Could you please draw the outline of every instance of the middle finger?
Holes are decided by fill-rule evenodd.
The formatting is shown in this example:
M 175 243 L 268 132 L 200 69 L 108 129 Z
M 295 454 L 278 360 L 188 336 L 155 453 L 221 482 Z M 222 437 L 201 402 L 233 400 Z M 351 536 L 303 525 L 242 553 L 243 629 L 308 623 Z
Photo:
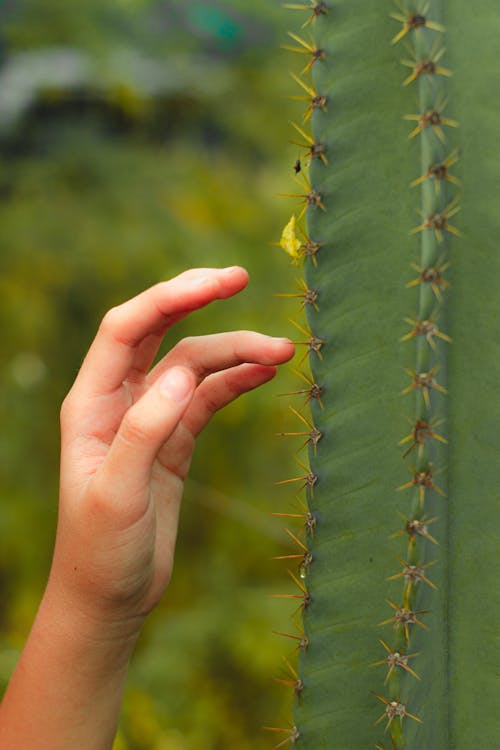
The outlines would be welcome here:
M 267 365 L 277 365 L 289 360 L 293 354 L 294 346 L 288 339 L 273 337 L 251 331 L 233 331 L 183 339 L 155 366 L 148 376 L 148 383 L 152 385 L 167 369 L 178 365 L 190 368 L 199 382 L 212 373 L 245 363 L 251 363 Z

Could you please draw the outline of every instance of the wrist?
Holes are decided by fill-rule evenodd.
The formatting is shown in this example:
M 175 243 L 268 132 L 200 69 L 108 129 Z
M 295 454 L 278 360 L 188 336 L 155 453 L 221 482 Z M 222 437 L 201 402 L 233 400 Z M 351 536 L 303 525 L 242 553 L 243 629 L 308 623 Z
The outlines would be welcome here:
M 48 632 L 53 639 L 58 638 L 76 653 L 85 653 L 85 669 L 98 675 L 107 671 L 126 670 L 128 663 L 142 626 L 144 619 L 139 617 L 124 619 L 115 616 L 103 609 L 96 610 L 86 602 L 81 601 L 79 596 L 51 576 L 45 591 L 37 614 L 36 627 Z
M 48 584 L 31 631 L 1 705 L 0 732 L 0 748 L 23 750 L 66 750 L 73 747 L 81 747 L 87 750 L 110 750 L 113 744 L 129 660 L 140 628 L 124 627 L 123 623 L 95 617 L 75 604 L 75 600 L 56 585 L 52 578 Z

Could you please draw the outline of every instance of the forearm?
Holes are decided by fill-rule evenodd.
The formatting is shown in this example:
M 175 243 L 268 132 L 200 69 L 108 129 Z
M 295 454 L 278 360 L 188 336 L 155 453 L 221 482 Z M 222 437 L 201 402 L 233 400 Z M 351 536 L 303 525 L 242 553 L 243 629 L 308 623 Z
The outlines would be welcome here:
M 51 593 L 49 585 L 29 637 L 0 708 L 0 750 L 67 750 L 72 747 L 81 750 L 110 750 L 114 739 L 129 657 L 136 639 L 91 620 L 62 598 Z

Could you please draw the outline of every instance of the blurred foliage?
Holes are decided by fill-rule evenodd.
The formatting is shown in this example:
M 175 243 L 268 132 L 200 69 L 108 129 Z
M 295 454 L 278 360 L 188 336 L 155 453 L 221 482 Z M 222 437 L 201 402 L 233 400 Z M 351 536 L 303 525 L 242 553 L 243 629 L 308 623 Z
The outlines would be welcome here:
M 129 0 L 8 0 L 0 6 L 0 328 L 3 334 L 0 355 L 0 536 L 0 679 L 4 686 L 31 624 L 48 573 L 57 513 L 58 449 L 58 410 L 105 310 L 154 282 L 192 266 L 244 264 L 250 271 L 251 285 L 240 298 L 216 304 L 180 323 L 166 339 L 167 348 L 182 336 L 235 328 L 251 328 L 294 337 L 286 318 L 297 305 L 272 296 L 291 285 L 279 250 L 272 246 L 291 210 L 284 199 L 274 197 L 287 186 L 295 151 L 283 141 L 290 110 L 286 95 L 294 92 L 279 49 L 284 10 L 268 0 L 217 2 Z M 271 485 L 292 472 L 289 446 L 272 436 L 288 423 L 285 401 L 274 396 L 289 389 L 291 376 L 284 369 L 275 383 L 245 397 L 219 414 L 199 442 L 183 508 L 174 579 L 165 600 L 146 626 L 132 663 L 116 750 L 264 749 L 274 743 L 261 729 L 262 725 L 284 725 L 291 696 L 271 679 L 282 672 L 281 654 L 290 654 L 294 647 L 271 632 L 289 629 L 288 608 L 268 595 L 286 587 L 283 564 L 270 559 L 288 549 L 284 532 L 269 512 L 286 507 L 290 494 Z

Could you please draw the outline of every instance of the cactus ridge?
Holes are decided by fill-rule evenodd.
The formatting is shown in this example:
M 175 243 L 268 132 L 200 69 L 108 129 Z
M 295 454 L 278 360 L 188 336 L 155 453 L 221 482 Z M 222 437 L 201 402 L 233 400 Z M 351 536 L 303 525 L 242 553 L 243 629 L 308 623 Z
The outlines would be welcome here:
M 322 193 L 314 188 L 303 170 L 309 168 L 313 162 L 328 165 L 328 145 L 303 129 L 310 123 L 314 111 L 326 111 L 327 97 L 317 90 L 312 82 L 301 77 L 309 73 L 315 64 L 325 59 L 325 52 L 312 37 L 307 41 L 290 31 L 289 35 L 298 46 L 284 45 L 287 50 L 311 57 L 299 76 L 291 72 L 293 79 L 306 95 L 290 97 L 307 105 L 303 118 L 303 126 L 292 121 L 291 126 L 300 139 L 295 138 L 290 142 L 301 149 L 301 155 L 293 166 L 296 181 L 304 192 L 283 195 L 301 201 L 302 206 L 284 228 L 279 245 L 289 256 L 295 266 L 307 260 L 316 268 L 322 243 L 311 238 L 303 221 L 306 211 L 316 210 L 327 211 Z M 297 561 L 299 578 L 289 569 L 288 574 L 300 593 L 275 595 L 280 598 L 298 599 L 300 604 L 291 617 L 299 634 L 277 633 L 298 643 L 292 652 L 306 654 L 310 641 L 302 626 L 297 624 L 295 618 L 298 612 L 302 614 L 313 602 L 306 582 L 314 562 L 314 557 L 309 545 L 299 538 L 304 532 L 312 541 L 318 520 L 310 507 L 319 478 L 310 466 L 297 459 L 304 472 L 303 476 L 277 481 L 277 486 L 301 482 L 297 498 L 305 490 L 305 497 L 300 500 L 305 509 L 303 513 L 274 513 L 281 518 L 302 520 L 302 529 L 296 534 L 289 529 L 284 528 L 298 551 L 276 558 Z M 299 408 L 289 407 L 305 429 L 279 433 L 280 436 L 306 438 L 298 450 L 307 448 L 314 454 L 324 434 L 315 426 L 309 406 L 313 400 L 322 410 L 324 387 L 313 378 L 309 368 L 302 369 L 311 357 L 323 358 L 323 348 L 327 342 L 313 332 L 307 321 L 290 320 L 292 324 L 304 338 L 294 342 L 296 346 L 306 348 L 295 373 L 304 386 L 285 395 L 303 397 Z M 298 281 L 298 291 L 277 295 L 300 300 L 300 313 L 309 309 L 319 312 L 320 289 L 311 288 L 303 278 Z M 329 12 L 326 2 L 312 2 L 308 4 L 286 4 L 289 9 L 311 11 L 303 26 L 308 26 Z M 286 660 L 291 679 L 275 678 L 278 682 L 292 689 L 295 699 L 299 700 L 306 686 L 293 666 Z M 295 725 L 287 730 L 268 728 L 272 731 L 285 733 L 286 737 L 275 745 L 276 748 L 298 744 L 303 736 L 302 730 Z
M 398 703 L 401 688 L 397 667 L 408 671 L 400 660 L 396 664 L 394 654 L 406 655 L 411 648 L 414 624 L 428 631 L 428 627 L 420 618 L 429 610 L 417 609 L 423 582 L 428 588 L 437 589 L 436 585 L 426 574 L 426 570 L 438 561 L 434 560 L 424 563 L 430 545 L 437 542 L 426 531 L 425 517 L 426 501 L 430 491 L 445 497 L 445 492 L 434 482 L 434 476 L 445 468 L 435 469 L 430 459 L 434 453 L 431 439 L 446 445 L 447 439 L 433 431 L 430 425 L 437 420 L 433 412 L 436 399 L 447 394 L 446 387 L 435 382 L 432 376 L 442 364 L 436 338 L 449 345 L 452 339 L 438 327 L 436 322 L 444 303 L 442 289 L 451 286 L 441 275 L 448 265 L 441 249 L 448 235 L 460 236 L 460 231 L 449 221 L 460 209 L 458 196 L 449 200 L 447 184 L 456 182 L 447 169 L 459 160 L 456 149 L 447 158 L 443 150 L 447 140 L 444 129 L 458 127 L 458 123 L 443 114 L 446 104 L 444 82 L 453 72 L 438 65 L 446 50 L 441 45 L 445 27 L 437 20 L 437 3 L 427 2 L 416 10 L 405 9 L 404 14 L 391 14 L 403 26 L 392 40 L 393 45 L 408 35 L 411 40 L 412 60 L 401 60 L 402 64 L 413 71 L 402 83 L 417 86 L 421 110 L 418 114 L 403 115 L 405 120 L 417 123 L 407 139 L 420 138 L 420 157 L 425 171 L 411 183 L 410 187 L 420 186 L 422 210 L 418 209 L 424 221 L 410 230 L 410 234 L 421 238 L 419 278 L 406 284 L 407 288 L 420 286 L 415 318 L 404 318 L 412 329 L 399 338 L 401 342 L 415 341 L 417 370 L 408 370 L 414 383 L 402 393 L 415 392 L 415 419 L 411 434 L 403 438 L 401 443 L 412 441 L 403 459 L 418 445 L 417 466 L 409 465 L 413 478 L 395 489 L 413 491 L 409 517 L 404 521 L 409 541 L 405 559 L 399 559 L 404 569 L 387 580 L 404 579 L 400 603 L 388 602 L 395 614 L 380 624 L 393 624 L 395 636 L 389 655 L 384 660 L 388 668 L 385 682 L 388 694 L 385 712 L 393 750 L 405 750 L 407 743 L 403 723 L 406 717 L 417 718 Z M 431 7 L 434 13 L 432 21 L 427 15 Z M 414 664 L 418 669 L 418 654 Z M 447 511 L 439 509 L 441 516 Z

